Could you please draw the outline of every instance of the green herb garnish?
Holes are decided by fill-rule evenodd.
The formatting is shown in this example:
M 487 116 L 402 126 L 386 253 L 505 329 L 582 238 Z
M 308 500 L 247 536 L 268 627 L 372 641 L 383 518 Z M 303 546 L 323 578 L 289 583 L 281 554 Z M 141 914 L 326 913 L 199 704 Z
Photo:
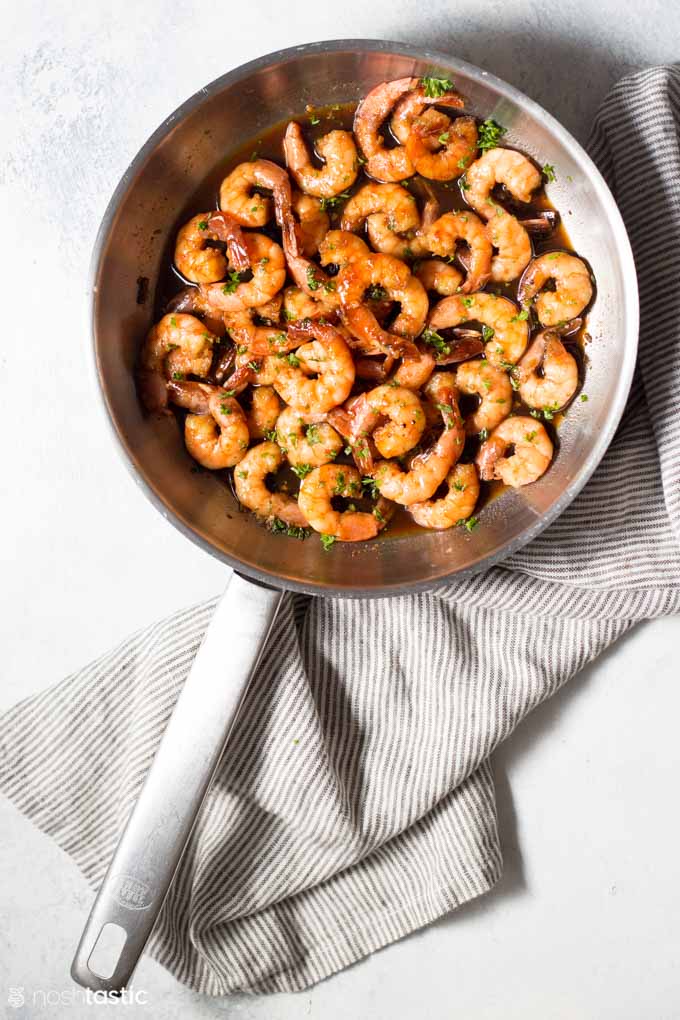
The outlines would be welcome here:
M 501 138 L 506 132 L 505 128 L 492 119 L 487 119 L 479 126 L 478 133 L 478 148 L 483 151 L 497 147 Z
M 442 77 L 425 76 L 421 78 L 420 83 L 427 98 L 438 98 L 454 90 L 454 83 L 448 78 Z
M 333 536 L 326 534 L 320 534 L 320 540 L 322 545 L 325 551 L 329 551 L 337 539 Z
M 291 466 L 292 471 L 301 479 L 303 479 L 314 470 L 313 465 L 306 463 L 300 463 L 302 464 L 292 465 Z

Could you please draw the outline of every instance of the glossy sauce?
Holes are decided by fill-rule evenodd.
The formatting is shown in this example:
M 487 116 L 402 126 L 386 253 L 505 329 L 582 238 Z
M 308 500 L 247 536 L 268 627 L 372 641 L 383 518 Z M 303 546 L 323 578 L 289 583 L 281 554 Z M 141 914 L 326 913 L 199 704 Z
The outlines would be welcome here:
M 284 166 L 283 139 L 289 120 L 285 120 L 230 154 L 213 169 L 179 212 L 165 252 L 154 299 L 154 322 L 161 318 L 170 299 L 188 283 L 173 265 L 175 237 L 180 227 L 197 213 L 219 208 L 219 191 L 222 180 L 238 165 L 251 159 L 266 158 Z M 316 139 L 335 129 L 352 130 L 355 104 L 316 107 L 295 118 L 302 127 L 311 152 Z M 469 210 L 457 180 L 447 182 L 425 181 L 440 202 L 440 215 L 448 211 Z M 548 235 L 531 235 L 534 254 L 557 250 L 578 254 L 572 247 L 561 216 L 558 226 Z M 500 203 L 520 218 L 528 218 L 542 211 L 557 212 L 542 189 L 537 193 L 530 206 L 519 207 L 501 188 L 498 195 Z M 582 314 L 583 324 L 579 332 L 561 340 L 578 362 L 580 382 L 574 401 L 583 383 L 585 366 L 584 344 L 588 341 L 587 310 Z M 384 534 L 392 537 L 422 532 L 405 509 L 399 507 Z M 480 482 L 480 495 L 475 512 L 475 517 L 493 499 L 497 498 L 506 488 L 502 482 Z M 540 419 L 552 439 L 555 449 L 554 458 L 559 456 L 558 430 L 564 413 L 560 412 L 550 421 Z M 300 481 L 287 467 L 276 480 L 277 487 L 295 493 Z M 483 289 L 516 300 L 518 279 L 508 284 L 492 284 Z M 474 437 L 468 439 L 461 461 L 473 461 L 480 441 Z M 416 175 L 402 183 L 422 202 L 421 178 Z M 344 201 L 328 210 L 331 229 L 339 227 Z M 514 390 L 512 413 L 529 414 L 529 410 Z M 352 195 L 371 179 L 360 169 L 356 182 L 346 193 Z M 269 235 L 280 244 L 280 233 L 273 221 L 257 231 Z M 231 487 L 232 471 L 214 472 Z M 185 412 L 175 407 L 181 434 Z M 370 389 L 374 384 L 358 380 L 355 389 Z M 353 463 L 351 458 L 342 454 L 337 459 L 338 463 Z M 358 509 L 370 509 L 370 505 L 355 500 Z M 464 399 L 461 403 L 464 414 L 468 409 Z M 192 470 L 204 470 L 197 465 Z

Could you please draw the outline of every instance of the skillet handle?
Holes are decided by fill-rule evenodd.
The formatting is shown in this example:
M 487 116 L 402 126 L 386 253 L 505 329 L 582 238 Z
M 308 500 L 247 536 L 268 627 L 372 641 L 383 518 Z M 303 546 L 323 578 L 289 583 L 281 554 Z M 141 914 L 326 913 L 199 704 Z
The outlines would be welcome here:
M 259 661 L 282 598 L 283 592 L 249 581 L 234 572 L 214 614 L 171 717 L 136 804 L 131 813 L 92 908 L 73 961 L 71 975 L 76 982 L 90 990 L 115 993 L 127 987 L 155 923 L 238 714 L 244 696 Z

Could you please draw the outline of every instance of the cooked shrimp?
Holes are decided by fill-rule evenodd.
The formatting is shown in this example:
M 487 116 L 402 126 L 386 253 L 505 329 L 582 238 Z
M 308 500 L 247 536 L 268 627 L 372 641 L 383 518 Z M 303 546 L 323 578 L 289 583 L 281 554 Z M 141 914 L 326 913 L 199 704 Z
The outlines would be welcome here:
M 418 279 L 413 276 L 407 266 L 397 258 L 382 254 L 372 254 L 353 261 L 341 270 L 337 278 L 337 290 L 342 306 L 344 322 L 353 335 L 369 344 L 378 343 L 386 352 L 400 356 L 406 353 L 415 354 L 415 346 L 403 339 L 418 336 L 425 323 L 428 307 L 427 293 Z M 364 304 L 364 294 L 370 287 L 380 287 L 389 299 L 401 304 L 401 310 L 388 332 L 380 327 L 372 311 Z
M 524 155 L 512 149 L 496 147 L 486 151 L 468 168 L 465 179 L 467 186 L 464 192 L 465 200 L 486 220 L 495 215 L 497 205 L 494 201 L 491 194 L 495 185 L 502 184 L 519 202 L 529 203 L 533 192 L 541 185 L 541 174 L 531 161 Z
M 262 386 L 253 388 L 250 407 L 246 413 L 246 417 L 251 439 L 263 439 L 276 428 L 278 418 L 281 412 L 281 402 L 275 390 L 270 386 Z
M 246 385 L 251 383 L 257 386 L 269 386 L 273 384 L 278 374 L 281 361 L 278 355 L 271 355 L 263 357 L 255 357 L 246 349 L 238 348 L 235 357 L 235 371 L 233 376 L 223 382 L 226 389 L 232 389 L 244 379 Z
M 211 214 L 207 225 L 209 230 L 213 232 L 219 240 L 225 242 L 227 249 L 229 266 L 237 271 L 242 272 L 250 268 L 250 260 L 242 228 L 237 219 L 228 212 L 216 211 Z
M 209 228 L 208 223 L 212 213 L 202 213 L 193 217 L 181 227 L 177 234 L 174 259 L 176 268 L 187 279 L 196 283 L 212 283 L 223 279 L 227 271 L 227 259 L 219 249 L 205 246 L 209 240 L 216 241 L 218 237 L 217 233 Z
M 306 527 L 308 523 L 296 499 L 283 492 L 273 492 L 268 489 L 266 483 L 267 476 L 276 472 L 282 465 L 284 459 L 282 451 L 275 442 L 265 441 L 249 449 L 234 472 L 234 489 L 239 502 L 262 518 L 268 520 L 276 518 L 293 527 Z
M 322 302 L 307 294 L 297 286 L 292 285 L 284 289 L 283 296 L 283 314 L 286 322 L 293 322 L 322 317 L 329 317 L 332 311 Z
M 185 441 L 188 452 L 196 461 L 209 470 L 220 470 L 234 466 L 242 460 L 248 447 L 250 436 L 245 414 L 237 400 L 225 389 L 198 382 L 171 382 L 168 386 L 168 392 L 174 403 L 190 410 L 185 420 Z
M 271 200 L 253 191 L 255 187 L 271 190 L 273 195 L 276 221 L 283 234 L 284 241 L 293 253 L 297 253 L 298 246 L 292 212 L 292 200 L 290 180 L 285 170 L 271 161 L 263 159 L 255 159 L 238 165 L 222 182 L 220 189 L 220 208 L 232 214 L 241 225 L 252 228 L 264 227 L 271 217 Z
M 555 330 L 549 328 L 538 333 L 531 343 L 518 365 L 519 381 L 519 393 L 524 402 L 533 408 L 554 412 L 565 406 L 572 398 L 578 386 L 578 367 L 576 361 L 560 341 Z
M 303 341 L 314 338 L 321 349 L 314 362 L 307 363 L 318 375 L 311 379 L 296 362 L 305 359 L 305 353 L 300 353 L 293 364 L 288 360 L 281 360 L 274 384 L 275 388 L 286 404 L 305 414 L 323 414 L 344 401 L 348 397 L 355 379 L 355 368 L 350 350 L 340 333 L 332 325 L 310 322 L 289 327 L 289 333 Z
M 312 528 L 321 533 L 343 541 L 362 541 L 375 537 L 378 532 L 378 522 L 373 514 L 349 509 L 342 511 L 335 510 L 332 505 L 332 498 L 338 496 L 350 499 L 360 497 L 362 493 L 361 477 L 355 467 L 332 464 L 325 464 L 315 469 L 302 480 L 298 497 L 299 505 Z
M 451 121 L 443 132 L 441 122 L 423 117 L 415 118 L 406 145 L 406 150 L 416 172 L 429 179 L 444 181 L 449 181 L 462 175 L 475 155 L 477 148 L 477 126 L 473 117 L 460 116 Z M 431 147 L 437 142 L 442 146 L 434 152 Z
M 493 429 L 510 414 L 512 403 L 512 387 L 507 373 L 485 360 L 476 360 L 463 363 L 458 368 L 456 374 L 456 384 L 460 391 L 467 394 L 480 396 L 480 403 L 474 413 L 466 419 L 466 433 L 475 434 Z
M 432 291 L 442 296 L 449 296 L 460 291 L 463 280 L 462 274 L 452 265 L 439 259 L 423 259 L 414 269 L 414 274 L 421 282 L 427 291 Z
M 330 223 L 329 215 L 325 212 L 319 199 L 301 192 L 295 192 L 293 196 L 293 209 L 298 221 L 300 248 L 302 255 L 311 258 L 316 254 L 329 229 Z
M 474 511 L 479 495 L 479 481 L 475 465 L 470 463 L 462 464 L 458 463 L 447 476 L 445 481 L 449 492 L 442 498 L 409 505 L 409 510 L 415 522 L 422 527 L 439 530 L 447 529 L 462 522 L 471 516 Z
M 427 106 L 434 105 L 461 109 L 464 104 L 463 99 L 455 93 L 450 93 L 434 97 L 427 97 L 423 86 L 419 85 L 418 87 L 408 92 L 395 104 L 390 123 L 392 133 L 401 145 L 405 146 L 411 131 L 414 119 L 420 116 Z
M 301 290 L 316 303 L 323 306 L 329 312 L 338 309 L 340 303 L 336 288 L 336 281 L 327 274 L 313 261 L 301 255 L 296 256 L 286 251 L 286 261 L 289 272 L 297 287 Z
M 213 344 L 217 339 L 200 320 L 191 315 L 178 313 L 165 315 L 149 332 L 142 348 L 138 378 L 141 399 L 148 411 L 161 411 L 167 406 L 167 381 L 173 374 L 207 376 L 211 367 L 213 352 Z
M 543 425 L 531 417 L 519 416 L 511 416 L 499 424 L 480 448 L 476 460 L 481 478 L 485 480 L 498 479 L 513 487 L 520 487 L 535 481 L 542 476 L 550 464 L 553 454 L 553 445 Z M 514 449 L 509 457 L 504 456 L 510 446 Z
M 314 166 L 301 129 L 298 123 L 291 121 L 287 127 L 283 143 L 286 165 L 301 190 L 309 195 L 321 198 L 334 198 L 352 185 L 356 179 L 359 165 L 355 143 L 351 132 L 340 130 L 333 130 L 316 141 L 315 148 L 318 155 L 324 162 L 324 166 L 320 168 Z
M 366 169 L 369 175 L 378 181 L 389 182 L 398 181 L 413 175 L 414 169 L 403 145 L 388 150 L 379 129 L 388 117 L 398 101 L 408 93 L 418 88 L 419 78 L 403 78 L 378 84 L 366 95 L 357 108 L 354 121 L 354 134 L 362 153 L 367 160 Z
M 521 318 L 517 308 L 513 302 L 506 298 L 486 293 L 478 293 L 465 296 L 456 295 L 442 299 L 435 307 L 429 317 L 429 326 L 435 330 L 456 326 L 467 321 L 478 321 L 494 332 L 486 344 L 486 355 L 490 362 L 498 365 L 517 362 L 525 350 L 528 339 L 528 328 L 526 317 Z
M 364 430 L 372 432 L 375 445 L 379 453 L 385 458 L 399 457 L 411 450 L 419 442 L 425 428 L 426 420 L 420 400 L 412 390 L 400 386 L 382 385 L 364 395 L 366 401 L 374 416 L 374 421 Z M 377 424 L 383 416 L 389 420 L 383 424 Z
M 219 337 L 224 335 L 226 331 L 222 316 L 215 313 L 201 294 L 198 287 L 192 286 L 186 286 L 171 298 L 165 307 L 165 314 L 186 313 L 201 316 L 208 331 Z
M 276 422 L 277 441 L 286 454 L 289 461 L 294 466 L 303 465 L 320 466 L 334 460 L 344 447 L 344 443 L 337 431 L 327 422 L 318 422 L 318 416 L 305 415 L 291 407 L 287 407 L 280 414 Z
M 250 356 L 257 356 L 261 357 L 279 353 L 287 353 L 300 344 L 288 336 L 285 330 L 277 326 L 257 325 L 254 320 L 257 309 L 244 309 L 239 311 L 224 313 L 224 321 L 230 337 L 238 346 L 247 348 Z
M 270 301 L 283 287 L 286 275 L 286 264 L 282 247 L 263 234 L 253 233 L 243 235 L 252 271 L 252 280 L 240 282 L 238 276 L 224 285 L 217 283 L 200 285 L 200 293 L 210 307 L 219 312 L 236 312 L 250 308 L 256 308 Z
M 328 231 L 319 247 L 319 258 L 322 266 L 335 265 L 342 268 L 355 259 L 370 253 L 368 246 L 360 237 L 350 231 L 336 229 Z
M 374 477 L 377 487 L 382 495 L 395 502 L 408 506 L 431 498 L 461 455 L 465 440 L 465 430 L 455 397 L 455 384 L 450 373 L 436 373 L 426 387 L 428 395 L 436 404 L 441 413 L 444 423 L 444 430 L 431 448 L 412 459 L 409 470 L 405 472 L 395 461 L 380 461 L 375 467 Z
M 524 273 L 518 287 L 518 300 L 524 305 L 533 300 L 539 320 L 543 326 L 554 326 L 561 322 L 573 319 L 579 315 L 589 303 L 592 297 L 593 289 L 589 269 L 581 259 L 564 252 L 557 251 L 543 254 L 531 261 Z M 551 291 L 540 289 L 550 280 L 554 281 L 555 289 Z
M 437 219 L 427 232 L 425 240 L 430 251 L 442 257 L 450 258 L 455 255 L 458 243 L 462 241 L 469 249 L 469 257 L 466 268 L 467 275 L 465 281 L 460 288 L 461 292 L 466 293 L 481 289 L 488 281 L 491 271 L 492 245 L 487 233 L 485 225 L 473 212 L 448 212 Z
M 497 215 L 490 219 L 486 228 L 488 237 L 496 251 L 491 260 L 491 276 L 494 282 L 509 282 L 519 277 L 531 259 L 532 253 L 531 240 L 526 230 L 514 216 L 497 207 Z
M 415 232 L 420 226 L 421 220 L 415 197 L 407 189 L 396 183 L 370 183 L 363 186 L 347 203 L 343 211 L 341 226 L 344 231 L 357 232 L 367 223 L 369 239 L 374 248 L 381 252 L 402 257 L 409 246 L 409 240 L 399 236 Z
M 391 382 L 412 390 L 419 390 L 424 386 L 432 374 L 437 364 L 435 357 L 431 352 L 422 348 L 418 348 L 416 355 L 404 357 L 393 376 Z

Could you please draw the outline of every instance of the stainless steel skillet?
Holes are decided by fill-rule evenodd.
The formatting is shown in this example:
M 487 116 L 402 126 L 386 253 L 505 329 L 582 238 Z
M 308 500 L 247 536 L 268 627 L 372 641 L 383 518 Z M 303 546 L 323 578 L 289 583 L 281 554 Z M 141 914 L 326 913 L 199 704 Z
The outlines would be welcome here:
M 360 597 L 402 594 L 432 588 L 497 563 L 537 535 L 572 501 L 602 458 L 622 414 L 632 377 L 637 347 L 638 305 L 634 265 L 625 229 L 613 198 L 592 162 L 571 135 L 538 105 L 493 76 L 444 54 L 386 42 L 350 40 L 308 44 L 265 56 L 224 75 L 187 101 L 154 133 L 127 170 L 108 206 L 95 246 L 92 273 L 92 328 L 97 378 L 112 430 L 135 480 L 163 515 L 190 539 L 237 571 L 230 579 L 94 905 L 74 959 L 73 979 L 94 990 L 113 991 L 126 987 L 158 915 L 274 619 L 284 589 L 329 596 Z M 574 405 L 560 430 L 560 451 L 550 471 L 534 485 L 505 494 L 484 510 L 481 526 L 470 533 L 462 529 L 334 547 L 328 554 L 316 540 L 302 542 L 272 534 L 237 509 L 223 485 L 207 474 L 193 475 L 173 419 L 151 420 L 142 415 L 132 377 L 138 343 L 150 324 L 151 300 L 138 304 L 139 279 L 155 281 L 175 217 L 210 170 L 230 152 L 286 117 L 298 115 L 305 105 L 355 101 L 381 80 L 432 73 L 452 77 L 475 115 L 494 118 L 507 128 L 506 139 L 559 171 L 549 194 L 564 215 L 573 246 L 591 262 L 599 290 L 589 321 L 588 402 Z

